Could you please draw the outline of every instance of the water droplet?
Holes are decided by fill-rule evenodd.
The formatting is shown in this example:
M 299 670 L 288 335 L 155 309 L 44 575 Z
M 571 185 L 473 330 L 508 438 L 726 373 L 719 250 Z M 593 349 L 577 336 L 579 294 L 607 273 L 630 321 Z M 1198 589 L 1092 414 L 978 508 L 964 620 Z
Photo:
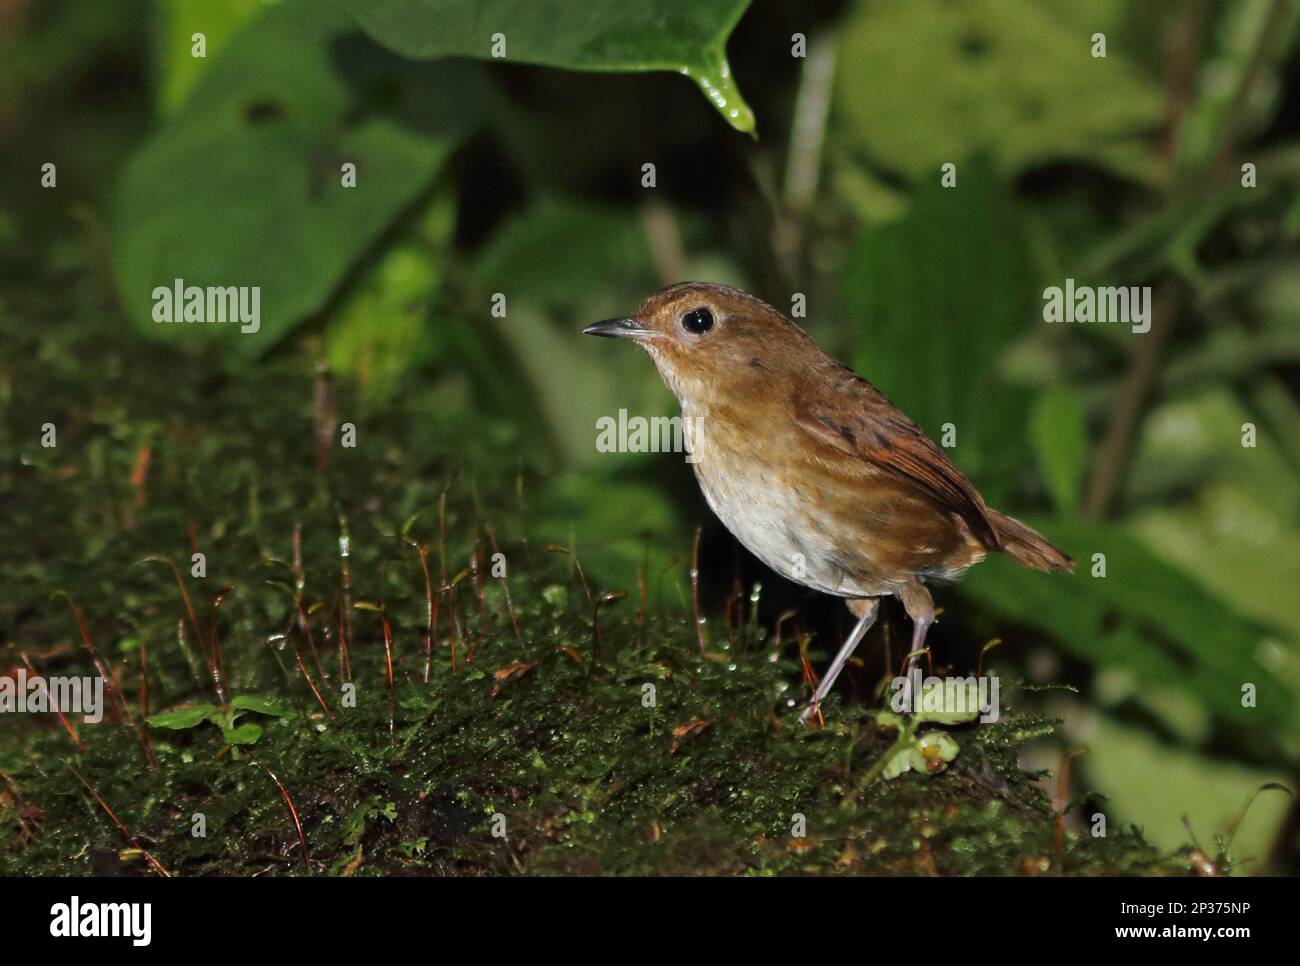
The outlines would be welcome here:
M 744 133 L 755 134 L 755 119 L 752 111 L 744 100 L 732 79 L 729 66 L 724 56 L 719 51 L 710 63 L 683 68 L 682 72 L 691 78 L 720 113 L 727 118 L 734 128 Z

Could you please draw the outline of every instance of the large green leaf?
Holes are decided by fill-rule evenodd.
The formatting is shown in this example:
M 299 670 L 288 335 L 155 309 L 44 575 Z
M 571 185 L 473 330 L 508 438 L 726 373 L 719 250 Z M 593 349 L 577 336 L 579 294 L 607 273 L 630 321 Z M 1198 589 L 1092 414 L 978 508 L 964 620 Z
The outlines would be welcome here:
M 644 0 L 638 4 L 619 0 L 529 0 L 525 4 L 514 0 L 343 0 L 358 21 L 375 39 L 406 56 L 425 59 L 454 56 L 491 58 L 495 34 L 504 35 L 506 62 L 533 64 L 577 70 L 611 72 L 674 71 L 691 77 L 732 126 L 745 133 L 754 131 L 754 117 L 732 79 L 725 52 L 727 38 L 749 4 L 749 0 Z
M 986 160 L 976 160 L 960 165 L 957 188 L 941 188 L 937 180 L 922 185 L 902 220 L 867 229 L 847 259 L 844 292 L 856 325 L 856 343 L 851 359 L 854 368 L 939 441 L 946 423 L 956 428 L 956 446 L 949 451 L 961 468 L 983 485 L 987 496 L 995 502 L 1026 455 L 1024 424 L 1025 393 L 999 380 L 999 361 L 1007 346 L 1032 323 L 1032 279 L 1027 276 L 1019 225 L 1010 212 Z
M 1221 720 L 1263 741 L 1263 733 L 1273 728 L 1278 736 L 1295 727 L 1298 696 L 1261 660 L 1269 632 L 1156 555 L 1124 527 L 1096 522 L 1041 519 L 1030 522 L 1079 561 L 1074 575 L 1036 573 L 996 558 L 974 569 L 962 582 L 965 594 L 1004 619 L 1045 630 L 1067 649 L 1095 665 L 1127 670 L 1138 689 L 1176 689 L 1186 693 Z M 1243 707 L 1242 686 L 1249 683 L 1257 687 L 1256 707 Z M 1105 556 L 1105 576 L 1093 576 L 1095 553 Z
M 322 307 L 357 260 L 411 200 L 427 186 L 473 119 L 477 75 L 462 66 L 405 64 L 360 35 L 335 6 L 288 0 L 264 13 L 234 38 L 198 81 L 185 106 L 131 159 L 117 193 L 115 267 L 122 299 L 133 322 L 152 337 L 218 340 L 227 349 L 246 354 L 266 351 L 295 324 Z M 188 286 L 260 286 L 260 329 L 246 335 L 234 324 L 155 323 L 153 292 L 179 278 Z M 357 165 L 356 187 L 343 187 L 340 168 L 346 161 Z
M 841 128 L 852 146 L 886 168 L 919 178 L 937 178 L 939 166 L 982 150 L 992 152 L 1002 171 L 1014 174 L 1028 165 L 1059 159 L 1088 159 L 1142 179 L 1153 177 L 1157 166 L 1147 135 L 1160 124 L 1163 101 L 1158 82 L 1141 74 L 1125 57 L 1123 48 L 1149 43 L 1149 39 L 1125 34 L 1119 3 L 1010 3 L 1005 0 L 966 0 L 960 4 L 931 0 L 877 0 L 859 4 L 841 38 L 835 105 Z M 1091 57 L 1091 36 L 1099 31 L 1108 33 L 1107 57 Z

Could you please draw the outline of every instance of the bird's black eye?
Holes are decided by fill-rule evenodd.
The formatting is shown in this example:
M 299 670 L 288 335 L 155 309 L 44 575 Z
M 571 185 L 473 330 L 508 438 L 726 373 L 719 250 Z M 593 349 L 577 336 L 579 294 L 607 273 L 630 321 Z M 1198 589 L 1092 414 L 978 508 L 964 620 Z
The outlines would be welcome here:
M 696 335 L 702 335 L 710 330 L 714 324 L 714 318 L 709 309 L 701 307 L 686 313 L 681 320 L 682 327 L 687 331 Z

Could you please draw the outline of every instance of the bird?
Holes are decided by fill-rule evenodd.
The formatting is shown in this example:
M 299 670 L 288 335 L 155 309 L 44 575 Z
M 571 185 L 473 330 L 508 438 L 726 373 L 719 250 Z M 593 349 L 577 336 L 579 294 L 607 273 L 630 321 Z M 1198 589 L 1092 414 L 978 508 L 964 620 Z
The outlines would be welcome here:
M 827 669 L 800 719 L 808 722 L 877 617 L 883 597 L 899 599 L 913 626 L 907 674 L 914 668 L 936 614 L 928 584 L 949 582 L 996 551 L 1022 566 L 1044 572 L 1072 571 L 1073 560 L 1028 525 L 990 508 L 946 453 L 866 379 L 825 353 L 803 329 L 763 300 L 729 285 L 683 281 L 652 294 L 629 316 L 607 319 L 585 327 L 583 334 L 632 340 L 647 352 L 693 430 L 689 435 L 690 462 L 708 506 L 733 536 L 769 568 L 797 584 L 843 599 L 857 622 Z

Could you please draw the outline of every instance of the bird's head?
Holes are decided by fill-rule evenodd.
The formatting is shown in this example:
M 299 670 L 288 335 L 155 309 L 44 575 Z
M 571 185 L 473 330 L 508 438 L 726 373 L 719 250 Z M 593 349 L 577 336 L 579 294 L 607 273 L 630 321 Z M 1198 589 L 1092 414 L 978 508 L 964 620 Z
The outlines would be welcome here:
M 797 371 L 821 354 L 806 334 L 772 306 L 738 289 L 713 283 L 689 282 L 668 287 L 647 298 L 632 315 L 599 322 L 586 328 L 584 334 L 631 339 L 641 345 L 652 358 L 667 386 L 682 400 L 705 408 L 716 395 L 738 401 L 780 377 Z

